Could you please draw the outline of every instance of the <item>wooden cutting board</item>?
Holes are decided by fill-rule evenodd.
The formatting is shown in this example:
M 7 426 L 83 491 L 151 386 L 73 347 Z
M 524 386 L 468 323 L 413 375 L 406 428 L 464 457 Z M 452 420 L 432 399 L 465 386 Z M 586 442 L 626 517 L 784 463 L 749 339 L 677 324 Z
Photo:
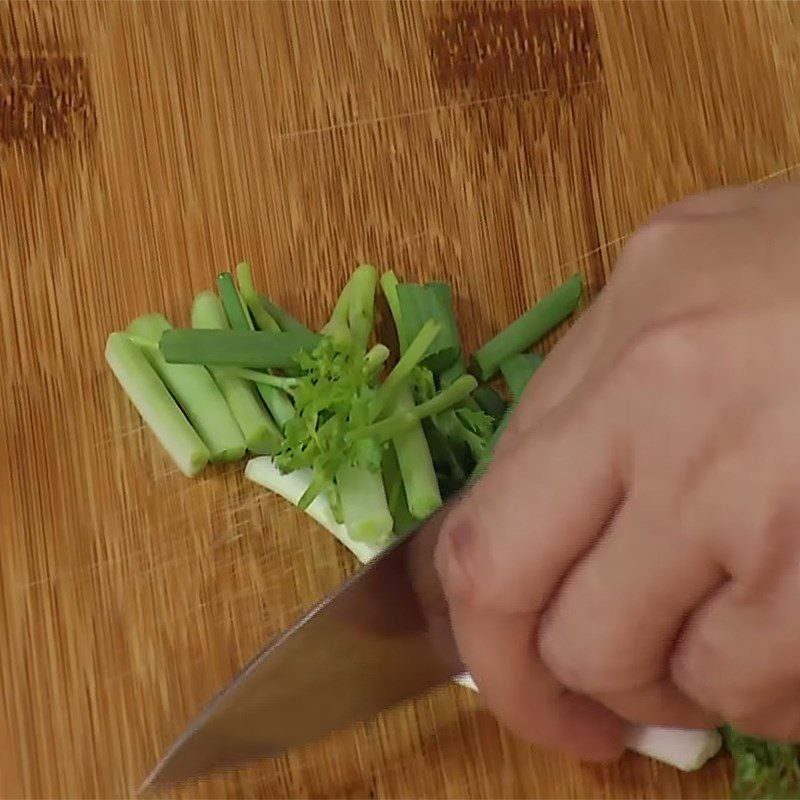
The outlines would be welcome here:
M 138 313 L 156 309 L 185 324 L 193 294 L 212 285 L 215 272 L 249 258 L 261 284 L 295 313 L 319 325 L 351 268 L 363 259 L 409 277 L 452 280 L 467 346 L 483 340 L 577 268 L 594 294 L 602 286 L 626 236 L 658 205 L 704 187 L 787 175 L 800 159 L 800 6 L 780 3 L 490 3 L 476 2 L 252 3 L 14 3 L 0 5 L 0 768 L 0 795 L 7 797 L 126 797 L 192 715 L 275 633 L 355 567 L 332 539 L 291 508 L 243 481 L 240 467 L 213 469 L 195 482 L 178 475 L 143 427 L 103 363 L 105 337 Z M 610 767 L 588 767 L 520 745 L 504 734 L 465 689 L 449 688 L 282 759 L 184 790 L 183 797 L 639 797 L 720 797 L 729 792 L 726 760 L 687 776 L 633 755 Z

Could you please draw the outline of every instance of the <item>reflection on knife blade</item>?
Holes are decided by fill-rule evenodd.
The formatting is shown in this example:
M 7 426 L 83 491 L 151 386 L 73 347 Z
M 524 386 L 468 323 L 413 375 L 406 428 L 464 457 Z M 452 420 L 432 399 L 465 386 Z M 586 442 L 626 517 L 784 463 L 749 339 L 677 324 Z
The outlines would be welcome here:
M 447 507 L 396 542 L 264 650 L 208 707 L 179 739 L 146 780 L 141 791 L 180 782 L 255 759 L 280 755 L 285 749 L 318 740 L 333 731 L 371 717 L 396 704 L 420 695 L 463 671 L 452 636 L 446 604 L 434 566 L 433 551 Z

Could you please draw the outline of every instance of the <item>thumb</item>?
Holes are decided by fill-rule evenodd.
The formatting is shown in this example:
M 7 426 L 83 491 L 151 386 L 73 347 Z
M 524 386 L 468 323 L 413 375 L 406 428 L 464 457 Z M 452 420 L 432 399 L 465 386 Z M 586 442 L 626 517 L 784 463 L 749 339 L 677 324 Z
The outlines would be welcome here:
M 620 451 L 599 395 L 588 397 L 573 396 L 546 415 L 510 450 L 492 463 L 486 473 L 450 513 L 443 526 L 437 547 L 436 562 L 448 602 L 455 637 L 462 658 L 492 710 L 505 725 L 530 742 L 573 751 L 581 757 L 604 759 L 618 756 L 624 748 L 624 725 L 608 711 L 588 699 L 568 693 L 547 670 L 537 652 L 536 635 L 540 615 L 567 570 L 597 538 L 622 497 L 621 471 L 617 456 Z

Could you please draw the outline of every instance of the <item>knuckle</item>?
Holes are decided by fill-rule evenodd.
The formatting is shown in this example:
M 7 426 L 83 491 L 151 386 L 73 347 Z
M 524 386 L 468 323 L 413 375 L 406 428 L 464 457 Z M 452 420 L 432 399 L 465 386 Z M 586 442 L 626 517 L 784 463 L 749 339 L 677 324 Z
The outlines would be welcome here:
M 728 721 L 752 718 L 757 712 L 756 689 L 746 675 L 733 670 L 715 651 L 712 646 L 696 646 L 691 653 L 683 653 L 673 660 L 671 671 L 673 682 L 686 696 L 691 698 L 701 707 Z
M 563 627 L 548 619 L 541 622 L 539 637 L 539 654 L 546 667 L 561 684 L 575 692 L 591 696 L 596 696 L 620 692 L 630 688 L 630 677 L 620 664 L 613 647 L 597 646 L 584 640 L 579 642 L 563 633 Z
M 654 385 L 681 386 L 682 390 L 695 386 L 699 389 L 710 380 L 710 373 L 714 368 L 708 345 L 708 328 L 705 318 L 695 315 L 682 315 L 646 326 L 623 347 L 617 365 L 617 378 L 631 386 Z
M 653 216 L 633 234 L 625 248 L 627 260 L 648 262 L 652 260 L 653 256 L 661 256 L 672 248 L 674 243 L 682 240 L 686 222 L 667 213 L 674 207 L 669 206 Z
M 487 502 L 475 498 L 476 493 L 483 494 L 483 490 L 476 486 L 470 495 L 461 501 L 458 507 L 445 519 L 436 545 L 435 564 L 445 595 L 449 601 L 477 609 L 501 608 L 504 594 L 504 583 L 492 555 L 491 538 L 487 528 Z

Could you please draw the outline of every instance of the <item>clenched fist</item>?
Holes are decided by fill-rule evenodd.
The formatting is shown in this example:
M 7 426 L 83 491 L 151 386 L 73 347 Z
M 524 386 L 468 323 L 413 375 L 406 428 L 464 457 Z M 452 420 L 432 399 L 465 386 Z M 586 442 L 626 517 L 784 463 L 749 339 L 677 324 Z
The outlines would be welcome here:
M 727 721 L 745 733 L 786 740 L 800 740 L 800 185 L 778 185 L 724 189 L 692 197 L 659 212 L 630 239 L 606 288 L 536 373 L 498 448 L 492 466 L 450 515 L 436 555 L 461 655 L 489 705 L 503 723 L 529 741 L 566 750 L 586 759 L 610 759 L 622 752 L 627 723 L 703 728 Z

